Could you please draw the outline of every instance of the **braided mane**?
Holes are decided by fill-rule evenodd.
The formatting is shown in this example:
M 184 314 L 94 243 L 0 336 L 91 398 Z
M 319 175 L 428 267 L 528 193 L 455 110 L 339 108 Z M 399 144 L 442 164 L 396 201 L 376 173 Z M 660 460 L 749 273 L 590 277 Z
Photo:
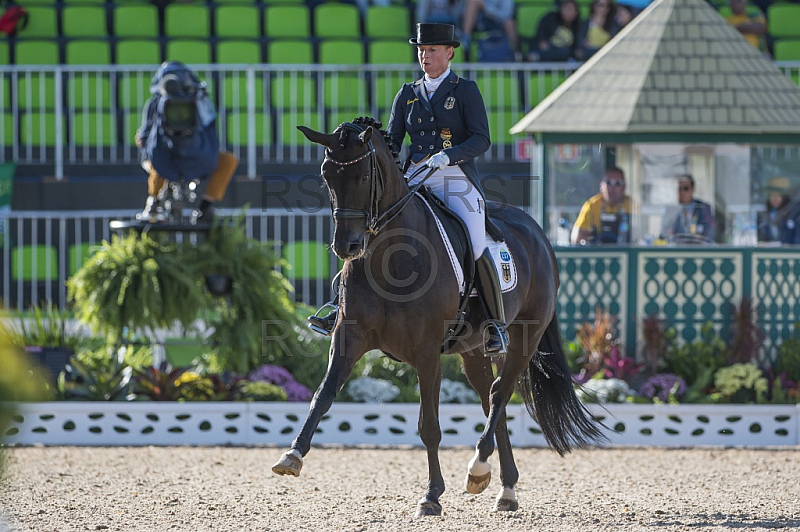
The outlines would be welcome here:
M 393 157 L 397 161 L 399 158 L 400 146 L 398 146 L 389 134 L 383 129 L 382 122 L 372 117 L 356 117 L 352 122 L 352 123 L 365 126 L 370 126 L 377 130 L 380 133 L 391 152 Z

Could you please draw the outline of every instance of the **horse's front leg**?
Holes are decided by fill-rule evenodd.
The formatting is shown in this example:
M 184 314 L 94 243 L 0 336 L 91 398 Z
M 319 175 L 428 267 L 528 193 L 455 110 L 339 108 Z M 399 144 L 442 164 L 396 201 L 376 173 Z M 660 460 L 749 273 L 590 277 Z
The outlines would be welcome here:
M 299 476 L 303 463 L 303 457 L 309 452 L 312 437 L 322 418 L 329 410 L 337 394 L 345 384 L 355 364 L 361 357 L 365 351 L 363 337 L 355 331 L 353 326 L 347 327 L 342 323 L 336 329 L 332 337 L 328 368 L 322 381 L 311 401 L 309 414 L 299 433 L 292 443 L 290 450 L 284 453 L 279 460 L 272 468 L 273 472 L 280 475 L 286 475 Z
M 441 369 L 439 356 L 438 353 L 431 355 L 433 361 L 429 366 L 421 365 L 416 369 L 420 386 L 420 412 L 418 428 L 421 439 L 426 448 L 429 468 L 428 486 L 425 495 L 418 505 L 416 516 L 432 515 L 436 516 L 441 515 L 442 508 L 438 498 L 445 492 L 445 485 L 440 466 L 438 455 L 439 446 L 441 439 L 441 431 L 438 416 L 441 379 Z

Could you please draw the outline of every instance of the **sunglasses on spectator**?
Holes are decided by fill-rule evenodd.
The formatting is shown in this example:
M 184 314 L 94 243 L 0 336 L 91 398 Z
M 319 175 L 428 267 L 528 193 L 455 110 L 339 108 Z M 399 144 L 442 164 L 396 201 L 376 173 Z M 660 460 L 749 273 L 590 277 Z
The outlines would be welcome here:
M 605 184 L 612 186 L 624 186 L 625 182 L 624 180 L 605 180 Z
M 692 185 L 680 185 L 679 188 L 680 191 L 690 191 L 692 187 L 690 186 Z

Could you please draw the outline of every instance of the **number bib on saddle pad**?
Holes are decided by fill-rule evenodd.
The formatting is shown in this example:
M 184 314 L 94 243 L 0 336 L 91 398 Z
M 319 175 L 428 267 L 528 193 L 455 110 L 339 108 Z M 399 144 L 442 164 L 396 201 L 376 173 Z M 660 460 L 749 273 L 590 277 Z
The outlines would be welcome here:
M 515 263 L 508 247 L 505 242 L 497 242 L 487 233 L 485 238 L 499 276 L 502 292 L 509 292 L 517 286 L 517 272 Z M 459 292 L 462 296 L 465 290 L 466 282 L 463 269 L 450 238 L 441 222 L 437 213 L 423 196 L 419 195 L 434 217 L 436 221 L 437 228 L 442 238 L 459 287 Z M 469 297 L 478 297 L 477 291 L 473 289 Z

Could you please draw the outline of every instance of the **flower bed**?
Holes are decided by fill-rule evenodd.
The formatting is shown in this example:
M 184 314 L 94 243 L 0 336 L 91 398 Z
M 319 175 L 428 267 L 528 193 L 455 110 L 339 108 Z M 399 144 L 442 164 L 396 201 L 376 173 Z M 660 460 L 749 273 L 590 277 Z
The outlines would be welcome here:
M 265 402 L 43 402 L 19 404 L 18 411 L 6 432 L 5 443 L 27 445 L 225 445 L 289 445 L 305 419 L 308 409 L 306 403 Z M 800 444 L 800 405 L 674 405 L 608 404 L 589 406 L 593 413 L 615 432 L 608 433 L 611 446 L 643 445 L 673 447 L 713 445 L 730 446 L 788 446 Z M 314 439 L 314 444 L 363 445 L 421 445 L 417 431 L 418 405 L 410 403 L 336 403 L 323 420 Z M 439 407 L 443 446 L 474 446 L 486 420 L 478 405 L 443 404 Z M 544 447 L 545 442 L 534 421 L 526 413 L 523 405 L 510 405 L 507 409 L 513 444 L 518 447 Z

